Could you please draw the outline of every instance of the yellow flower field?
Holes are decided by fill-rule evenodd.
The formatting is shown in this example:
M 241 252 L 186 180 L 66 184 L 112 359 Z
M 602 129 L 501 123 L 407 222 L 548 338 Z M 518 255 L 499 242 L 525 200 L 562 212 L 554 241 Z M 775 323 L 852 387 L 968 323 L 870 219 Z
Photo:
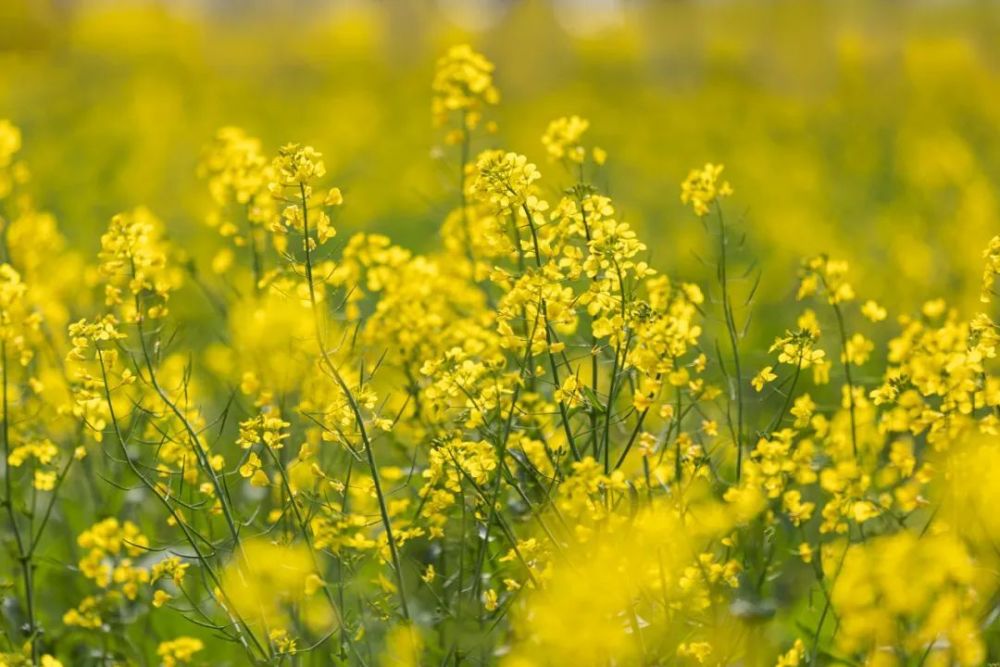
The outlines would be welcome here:
M 0 20 L 0 667 L 131 665 L 581 665 L 974 667 L 1000 661 L 1000 194 L 1000 11 L 988 3 L 500 1 L 127 2 L 7 0 Z

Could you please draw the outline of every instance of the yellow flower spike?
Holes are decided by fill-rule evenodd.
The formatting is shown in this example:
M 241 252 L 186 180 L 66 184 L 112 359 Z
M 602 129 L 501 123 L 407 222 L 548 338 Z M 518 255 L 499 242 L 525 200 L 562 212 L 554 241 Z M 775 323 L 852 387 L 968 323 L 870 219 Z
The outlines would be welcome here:
M 569 117 L 562 117 L 551 121 L 541 139 L 541 141 L 552 161 L 565 160 L 574 163 L 582 163 L 586 155 L 586 151 L 581 143 L 581 138 L 589 127 L 589 121 L 574 115 Z
M 443 125 L 453 113 L 459 114 L 464 120 L 464 126 L 468 129 L 475 129 L 479 123 L 484 107 L 498 104 L 500 95 L 494 84 L 492 74 L 495 66 L 482 55 L 476 52 L 468 45 L 459 45 L 451 48 L 437 63 L 432 86 L 432 114 L 436 125 Z
M 429 96 L 442 141 L 462 150 L 434 152 L 448 171 L 438 244 L 429 232 L 417 251 L 369 229 L 421 217 L 395 206 L 400 192 L 438 189 L 398 151 L 363 152 L 364 130 L 333 143 L 335 157 L 298 143 L 273 151 L 238 127 L 219 129 L 201 156 L 205 226 L 192 230 L 181 185 L 167 225 L 141 207 L 113 217 L 91 268 L 77 255 L 87 230 L 63 238 L 31 200 L 18 129 L 0 121 L 0 183 L 4 260 L 0 265 L 0 338 L 6 353 L 4 541 L 12 550 L 4 594 L 24 613 L 25 635 L 0 656 L 0 665 L 51 664 L 101 650 L 100 636 L 120 628 L 135 651 L 167 665 L 200 664 L 246 648 L 245 662 L 310 662 L 307 653 L 388 664 L 421 664 L 451 654 L 506 664 L 762 663 L 790 667 L 833 656 L 846 663 L 984 664 L 997 638 L 989 607 L 997 599 L 996 438 L 1000 433 L 1000 328 L 989 308 L 974 314 L 949 286 L 963 284 L 967 267 L 945 282 L 950 251 L 968 250 L 968 222 L 935 221 L 954 232 L 950 250 L 928 254 L 920 211 L 890 206 L 885 230 L 904 219 L 913 228 L 884 254 L 901 279 L 871 261 L 865 220 L 846 238 L 808 199 L 822 178 L 792 150 L 785 178 L 757 178 L 756 186 L 788 191 L 750 202 L 749 248 L 799 252 L 820 236 L 862 268 L 856 283 L 845 260 L 818 253 L 801 262 L 795 291 L 808 308 L 766 303 L 786 324 L 755 317 L 752 330 L 735 326 L 741 388 L 715 344 L 723 325 L 713 313 L 721 295 L 726 318 L 750 305 L 719 290 L 744 277 L 739 235 L 720 236 L 734 271 L 686 283 L 658 261 L 688 247 L 687 231 L 648 247 L 640 235 L 653 221 L 601 192 L 609 183 L 629 198 L 646 191 L 626 166 L 604 175 L 605 151 L 590 144 L 591 123 L 574 115 L 545 126 L 538 154 L 487 149 L 488 113 L 498 98 L 491 62 L 462 45 L 439 60 Z M 995 202 L 978 153 L 951 129 L 944 138 L 912 130 L 895 137 L 904 170 L 933 211 L 988 226 Z M 706 223 L 732 193 L 721 164 L 694 169 L 681 186 L 681 202 Z M 357 179 L 358 156 L 400 161 L 384 202 L 373 200 Z M 62 562 L 66 545 L 36 531 L 82 520 L 72 568 L 55 579 L 42 554 Z M 949 86 L 976 68 L 975 55 L 948 45 L 933 63 Z M 335 236 L 344 193 L 325 181 L 333 167 L 351 178 L 354 235 Z M 196 639 L 168 634 L 159 648 L 140 628 L 185 621 L 174 611 L 197 617 Z M 984 249 L 980 298 L 991 300 L 1000 270 L 1000 235 Z M 904 303 L 919 284 L 935 287 L 910 315 L 904 308 L 876 334 L 863 328 L 890 319 L 886 303 Z M 349 93 L 336 99 L 348 122 L 357 103 L 366 120 L 371 101 Z M 763 281 L 751 301 L 775 297 L 781 276 Z M 556 177 L 543 179 L 535 164 L 543 158 L 561 162 Z M 920 75 L 922 43 L 906 52 L 907 68 Z M 157 179 L 154 155 L 132 179 Z M 204 625 L 220 627 L 237 642 L 223 644 Z M 749 146 L 740 168 L 764 164 Z M 56 180 L 29 189 L 57 194 Z
M 733 192 L 732 188 L 728 181 L 720 180 L 720 176 L 724 169 L 722 165 L 707 163 L 703 168 L 691 170 L 688 176 L 681 185 L 681 202 L 690 205 L 697 216 L 703 217 L 709 213 L 711 205 L 715 204 L 719 199 L 730 196 Z
M 256 628 L 287 628 L 289 621 L 288 610 L 297 605 L 307 613 L 310 625 L 336 622 L 325 602 L 306 594 L 306 588 L 315 586 L 314 592 L 322 588 L 321 580 L 309 578 L 315 573 L 312 559 L 306 546 L 301 544 L 281 545 L 259 538 L 243 541 L 243 548 L 246 558 L 245 563 L 232 562 L 226 566 L 222 576 L 223 589 L 234 608 Z
M 499 212 L 519 214 L 520 208 L 528 203 L 534 192 L 534 184 L 541 176 L 534 164 L 530 163 L 525 156 L 503 151 L 486 151 L 480 155 L 476 162 L 478 173 L 472 184 L 472 191 L 481 200 L 490 204 Z M 540 205 L 536 201 L 534 209 Z

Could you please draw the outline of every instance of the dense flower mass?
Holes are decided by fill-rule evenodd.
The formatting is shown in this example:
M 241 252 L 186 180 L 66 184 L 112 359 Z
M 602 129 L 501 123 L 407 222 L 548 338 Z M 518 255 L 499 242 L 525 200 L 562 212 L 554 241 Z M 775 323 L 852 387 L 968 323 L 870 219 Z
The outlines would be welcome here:
M 607 188 L 606 153 L 588 142 L 589 121 L 574 115 L 556 118 L 540 136 L 553 173 L 543 173 L 527 156 L 494 146 L 481 121 L 499 99 L 490 61 L 463 45 L 438 61 L 431 108 L 455 156 L 453 192 L 440 221 L 440 243 L 420 254 L 373 230 L 349 234 L 353 199 L 333 185 L 333 154 L 291 142 L 268 154 L 264 142 L 235 127 L 221 129 L 202 153 L 209 266 L 202 267 L 170 225 L 142 206 L 114 216 L 83 262 L 26 192 L 20 130 L 0 121 L 0 204 L 19 212 L 4 228 L 0 291 L 3 639 L 0 665 L 428 665 L 432 664 L 569 665 L 981 665 L 1000 655 L 1000 522 L 995 507 L 1000 498 L 1000 328 L 989 305 L 1000 266 L 1000 237 L 985 240 L 982 308 L 973 313 L 935 297 L 914 313 L 892 312 L 871 297 L 846 260 L 816 253 L 787 278 L 789 300 L 760 321 L 752 316 L 759 268 L 740 251 L 753 220 L 738 230 L 727 206 L 736 194 L 716 163 L 692 170 L 679 187 L 688 226 L 703 227 L 706 274 L 678 277 L 656 259 Z M 40 259 L 29 228 L 48 240 L 53 256 Z
M 499 103 L 499 93 L 493 81 L 494 65 L 486 58 L 467 45 L 456 45 L 438 60 L 432 85 L 432 111 L 436 124 L 441 125 L 448 121 L 449 116 L 457 112 L 461 118 L 463 130 L 472 130 L 478 126 L 485 107 Z

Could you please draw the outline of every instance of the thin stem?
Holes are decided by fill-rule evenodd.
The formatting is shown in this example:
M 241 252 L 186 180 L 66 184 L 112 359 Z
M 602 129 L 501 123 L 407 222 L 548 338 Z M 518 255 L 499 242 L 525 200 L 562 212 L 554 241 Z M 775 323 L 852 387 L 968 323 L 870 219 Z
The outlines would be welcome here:
M 2 424 L 5 471 L 4 477 L 5 497 L 4 503 L 17 547 L 17 558 L 21 572 L 25 595 L 28 640 L 31 648 L 31 660 L 33 665 L 38 663 L 38 648 L 36 644 L 37 622 L 35 614 L 34 602 L 32 550 L 27 549 L 14 511 L 10 459 L 9 409 L 8 388 L 8 362 L 6 340 L 1 340 L 0 345 L 0 362 L 2 362 Z
M 482 572 L 489 543 L 489 535 L 493 524 L 497 519 L 497 508 L 507 448 L 521 386 L 519 382 L 515 385 L 511 400 L 511 404 L 504 425 L 504 429 L 497 446 L 497 471 L 493 481 L 489 499 L 490 509 L 477 559 L 476 575 L 473 584 L 473 594 L 478 595 L 482 577 Z M 535 331 L 538 325 L 538 310 L 527 339 L 525 355 L 522 367 L 522 373 L 528 373 L 530 368 L 531 349 Z
M 720 205 L 716 201 L 716 208 L 718 217 L 720 241 L 719 248 L 719 280 L 722 292 L 722 302 L 725 322 L 733 358 L 735 376 L 737 409 L 737 431 L 736 435 L 737 455 L 737 462 L 736 479 L 740 481 L 742 469 L 744 433 L 743 416 L 743 383 L 739 347 L 739 334 L 737 330 L 728 285 L 727 252 L 728 239 L 724 217 Z
M 797 383 L 801 374 L 803 357 L 803 349 L 800 347 L 795 370 L 792 380 L 781 409 L 770 426 L 769 431 L 773 433 L 776 429 L 780 428 L 781 423 L 787 413 L 791 403 Z
M 821 614 L 814 636 L 813 643 L 810 653 L 810 666 L 815 665 L 818 657 L 818 649 L 823 628 L 827 617 L 831 610 L 832 602 L 832 598 L 825 585 L 821 566 L 818 562 L 814 567 L 817 575 L 817 579 L 825 598 L 825 602 Z M 844 546 L 844 550 L 836 569 L 833 577 L 834 581 L 838 578 L 845 561 L 850 544 L 849 543 Z
M 105 400 L 109 413 L 109 417 L 123 458 L 128 468 L 165 508 L 175 523 L 179 527 L 195 553 L 204 571 L 221 594 L 226 597 L 221 580 L 209 563 L 207 557 L 202 551 L 191 529 L 185 520 L 159 491 L 156 485 L 141 472 L 133 460 L 126 447 L 126 438 L 121 429 L 111 396 L 109 381 L 102 351 L 98 346 L 97 355 L 101 371 Z M 255 660 L 253 651 L 244 638 L 243 631 L 248 636 L 262 656 L 268 656 L 268 651 L 260 642 L 247 622 L 243 620 L 228 601 L 223 605 L 237 629 L 240 642 L 251 658 Z M 209 593 L 215 598 L 214 590 Z
M 260 283 L 263 276 L 262 254 L 258 243 L 257 232 L 250 218 L 250 206 L 248 203 L 246 207 L 247 231 L 251 255 L 254 280 L 254 293 L 259 294 L 261 287 Z
M 459 194 L 466 254 L 469 262 L 473 280 L 475 279 L 475 260 L 466 193 L 466 167 L 469 160 L 470 146 L 470 134 L 467 121 L 468 110 L 463 110 L 461 121 L 462 125 L 462 136 L 460 152 L 459 179 Z
M 620 368 L 624 363 L 624 357 L 628 352 L 631 342 L 632 333 L 630 331 L 624 343 L 624 352 L 620 341 L 616 346 L 611 375 L 609 379 L 609 389 L 605 409 L 605 417 L 603 437 L 603 448 L 602 452 L 604 464 L 604 473 L 608 475 L 611 471 L 610 460 L 610 426 L 614 404 L 620 387 L 615 384 Z
M 182 424 L 190 440 L 199 465 L 208 477 L 221 507 L 223 515 L 237 551 L 245 563 L 246 558 L 242 548 L 242 544 L 228 493 L 221 483 L 195 430 L 179 407 L 170 399 L 160 385 L 145 339 L 140 298 L 136 293 L 135 301 L 138 335 L 151 385 L 161 400 Z M 135 274 L 135 268 L 133 263 L 133 277 Z
M 856 460 L 858 454 L 858 450 L 854 385 L 851 369 L 851 365 L 848 352 L 848 345 L 846 329 L 843 316 L 842 311 L 838 303 L 833 303 L 832 306 L 837 320 L 842 352 L 842 360 L 845 372 L 846 380 L 848 387 L 848 398 L 851 432 L 852 452 Z
M 306 543 L 317 574 L 321 574 L 321 568 L 313 546 L 308 524 L 300 509 L 289 481 L 286 469 L 281 460 L 267 443 L 261 443 L 270 456 L 278 469 L 281 481 L 301 533 Z M 322 587 L 325 596 L 332 610 L 339 619 L 343 617 L 330 589 L 324 580 Z
M 554 333 L 549 321 L 546 300 L 540 294 L 539 299 L 546 339 L 546 348 L 555 387 L 559 388 L 561 384 L 556 361 L 551 349 L 553 343 Z M 562 425 L 570 449 L 577 462 L 581 459 L 569 421 L 568 411 L 564 401 L 560 399 L 558 403 Z M 536 268 L 541 269 L 541 253 L 532 213 L 525 203 L 523 207 L 532 236 L 536 263 Z
M 325 346 L 320 323 L 320 312 L 315 293 L 311 252 L 311 241 L 308 218 L 308 199 L 304 183 L 299 183 L 299 189 L 303 211 L 303 231 L 305 250 L 305 270 L 310 303 L 313 314 L 315 333 L 322 360 L 347 400 L 354 416 L 364 446 L 366 457 L 378 502 L 381 520 L 386 534 L 400 599 L 402 616 L 407 622 L 410 618 L 398 548 L 393 534 L 391 522 L 371 442 L 366 428 L 365 421 L 355 397 L 341 374 L 331 360 Z

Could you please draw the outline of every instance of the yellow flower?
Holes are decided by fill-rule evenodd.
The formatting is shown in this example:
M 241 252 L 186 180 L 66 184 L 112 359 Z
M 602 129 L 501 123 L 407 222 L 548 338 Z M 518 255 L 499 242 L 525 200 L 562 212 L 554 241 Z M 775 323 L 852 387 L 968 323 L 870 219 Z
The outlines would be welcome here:
M 770 366 L 766 366 L 751 380 L 751 384 L 757 392 L 761 392 L 765 385 L 777 379 L 777 375 L 773 372 L 773 368 Z
M 794 645 L 786 652 L 778 656 L 775 667 L 799 667 L 806 658 L 806 651 L 804 643 L 800 639 L 796 639 Z
M 568 117 L 561 117 L 550 122 L 541 140 L 551 160 L 561 160 L 565 159 L 575 163 L 583 163 L 586 153 L 581 143 L 582 136 L 589 127 L 589 121 L 575 115 Z
M 846 344 L 843 356 L 850 363 L 854 365 L 862 365 L 866 363 L 870 354 L 874 349 L 874 343 L 860 334 L 854 333 Z
M 247 458 L 246 462 L 240 466 L 239 471 L 240 475 L 245 478 L 252 478 L 261 468 L 262 462 L 259 456 L 252 451 Z
M 256 626 L 275 629 L 290 627 L 289 610 L 296 607 L 309 627 L 319 627 L 333 621 L 329 607 L 315 594 L 322 586 L 306 546 L 297 544 L 284 546 L 260 538 L 243 541 L 244 558 L 237 558 L 226 566 L 222 576 L 222 587 L 234 609 Z
M 887 316 L 887 312 L 886 309 L 873 300 L 867 300 L 863 305 L 861 309 L 862 314 L 868 319 L 873 322 L 879 322 L 885 320 Z
M 480 155 L 477 161 L 477 176 L 472 185 L 473 192 L 483 201 L 492 204 L 498 211 L 505 212 L 517 211 L 533 195 L 534 189 L 533 185 L 541 176 L 534 164 L 530 163 L 525 156 L 503 151 L 486 151 Z
M 985 261 L 982 279 L 982 288 L 980 298 L 981 303 L 990 303 L 993 294 L 995 278 L 1000 274 L 1000 235 L 992 237 L 983 253 L 983 257 Z
M 946 662 L 966 666 L 982 664 L 985 651 L 976 619 L 978 603 L 973 588 L 977 573 L 975 564 L 962 544 L 950 535 L 928 535 L 919 537 L 907 531 L 849 546 L 838 577 L 834 580 L 831 599 L 840 619 L 840 629 L 834 638 L 841 650 L 871 656 L 877 655 L 887 645 L 896 645 L 915 655 L 925 652 L 928 646 L 939 645 Z M 824 565 L 832 568 L 837 565 L 824 559 Z
M 36 470 L 34 474 L 33 487 L 41 491 L 50 491 L 54 489 L 57 479 L 56 472 Z
M 473 129 L 479 124 L 484 106 L 498 104 L 500 95 L 491 78 L 495 66 L 482 55 L 476 52 L 468 45 L 458 45 L 452 47 L 437 63 L 432 85 L 432 112 L 435 123 L 440 126 L 445 123 L 451 113 L 458 112 L 462 117 L 466 128 Z
M 808 425 L 810 419 L 816 409 L 816 405 L 808 393 L 804 393 L 795 399 L 790 412 L 796 419 L 794 424 L 796 428 L 802 428 Z
M 858 523 L 862 523 L 879 516 L 880 512 L 875 504 L 866 500 L 863 500 L 852 503 L 852 516 Z
M 190 663 L 196 653 L 204 649 L 204 643 L 199 639 L 188 637 L 179 637 L 175 639 L 166 641 L 160 643 L 157 649 L 157 655 L 160 657 L 164 667 L 175 667 L 179 665 Z
M 689 657 L 694 658 L 700 664 L 704 664 L 709 658 L 713 651 L 712 645 L 707 642 L 686 642 L 680 644 L 677 649 L 677 653 L 678 657 Z
M 321 154 L 312 147 L 292 143 L 282 146 L 272 164 L 274 170 L 273 179 L 270 185 L 271 192 L 277 193 L 287 187 L 297 187 L 307 185 L 326 175 L 326 169 Z
M 19 128 L 15 127 L 7 118 L 0 121 L 0 168 L 8 167 L 11 163 L 13 155 L 21 149 L 22 136 Z
M 681 199 L 682 203 L 691 205 L 696 215 L 703 217 L 709 213 L 711 205 L 715 203 L 720 199 L 731 195 L 733 191 L 728 181 L 720 181 L 719 178 L 725 166 L 708 163 L 703 168 L 691 170 L 681 187 Z

